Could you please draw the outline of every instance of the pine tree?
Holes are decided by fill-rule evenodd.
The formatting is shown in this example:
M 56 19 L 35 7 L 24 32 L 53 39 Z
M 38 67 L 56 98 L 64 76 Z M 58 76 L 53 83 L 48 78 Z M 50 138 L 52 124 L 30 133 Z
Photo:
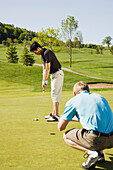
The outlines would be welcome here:
M 7 56 L 6 56 L 8 60 L 8 62 L 13 63 L 18 63 L 18 59 L 19 59 L 17 54 L 16 47 L 16 45 L 15 47 L 13 43 L 12 42 L 8 48 L 7 52 L 6 53 Z
M 29 49 L 28 51 L 27 47 L 25 47 L 23 53 L 23 55 L 21 57 L 21 62 L 24 64 L 22 65 L 31 66 L 35 63 L 33 62 L 35 62 L 34 57 L 32 54 L 29 54 Z

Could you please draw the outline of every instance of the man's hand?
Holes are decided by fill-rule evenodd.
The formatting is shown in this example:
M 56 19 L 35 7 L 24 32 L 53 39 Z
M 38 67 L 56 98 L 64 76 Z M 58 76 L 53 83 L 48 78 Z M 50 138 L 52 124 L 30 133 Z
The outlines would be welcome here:
M 47 80 L 43 80 L 42 83 L 43 90 L 45 90 L 47 86 L 48 82 Z

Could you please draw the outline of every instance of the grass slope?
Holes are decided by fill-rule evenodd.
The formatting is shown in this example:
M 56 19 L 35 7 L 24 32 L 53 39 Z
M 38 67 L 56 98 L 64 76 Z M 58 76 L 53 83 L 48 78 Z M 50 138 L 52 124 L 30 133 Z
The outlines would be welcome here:
M 33 86 L 32 87 L 32 91 L 42 91 L 42 67 L 38 66 L 28 67 L 18 64 L 13 64 L 5 62 L 0 62 L 0 78 L 1 80 L 5 80 L 16 83 L 20 83 Z M 83 76 L 74 74 L 75 73 L 69 73 L 71 72 L 64 71 L 65 77 L 64 76 L 64 81 L 63 90 L 67 91 L 73 88 L 73 85 L 77 82 L 81 80 L 87 82 L 87 83 L 96 82 L 108 82 L 108 81 L 96 79 Z M 49 77 L 49 82 L 48 86 L 47 91 L 50 91 L 50 79 Z

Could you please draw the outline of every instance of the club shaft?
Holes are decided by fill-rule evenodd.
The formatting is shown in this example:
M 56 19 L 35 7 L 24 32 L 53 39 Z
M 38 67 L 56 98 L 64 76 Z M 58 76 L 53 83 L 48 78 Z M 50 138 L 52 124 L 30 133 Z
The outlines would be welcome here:
M 41 103 L 43 97 L 44 91 L 43 89 L 42 95 L 38 106 L 36 117 L 37 118 L 38 117 L 38 113 Z

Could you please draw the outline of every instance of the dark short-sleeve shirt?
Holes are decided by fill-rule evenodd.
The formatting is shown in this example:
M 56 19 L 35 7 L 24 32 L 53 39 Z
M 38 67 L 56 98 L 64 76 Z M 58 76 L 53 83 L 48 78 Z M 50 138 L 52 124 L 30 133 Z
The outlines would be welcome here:
M 41 54 L 41 58 L 44 65 L 44 67 L 46 63 L 50 63 L 50 74 L 57 72 L 60 68 L 61 70 L 61 65 L 58 60 L 54 53 L 50 50 L 45 48 L 43 48 L 43 53 Z

